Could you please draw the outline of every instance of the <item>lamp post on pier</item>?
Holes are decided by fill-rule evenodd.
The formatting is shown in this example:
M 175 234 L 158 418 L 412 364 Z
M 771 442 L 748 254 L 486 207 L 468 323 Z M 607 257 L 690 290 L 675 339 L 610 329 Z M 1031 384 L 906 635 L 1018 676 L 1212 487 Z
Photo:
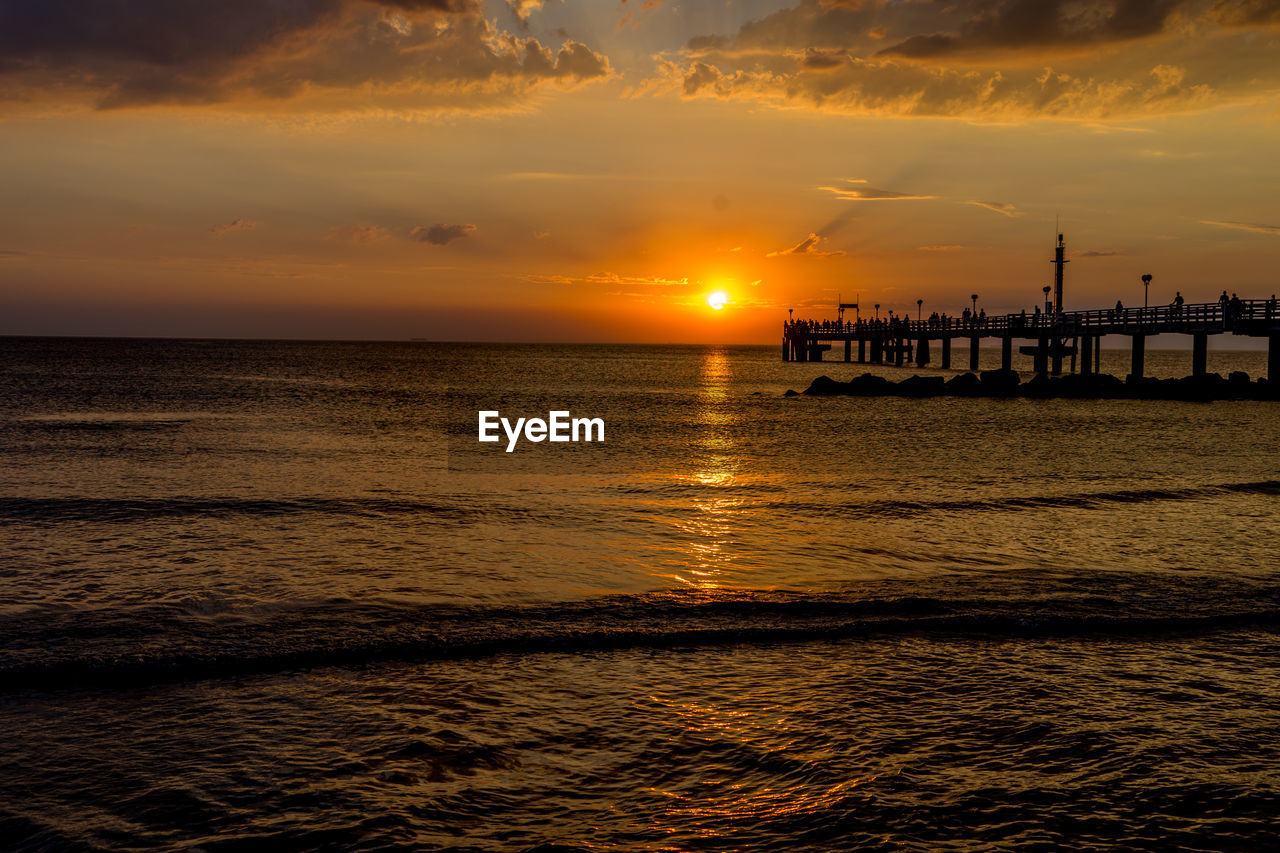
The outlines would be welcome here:
M 1145 274 L 1140 277 L 1144 284 L 1144 308 L 1149 306 L 1149 287 L 1153 277 L 1151 274 Z
M 922 297 L 917 299 L 918 312 L 918 316 L 917 318 L 918 322 L 921 322 L 922 314 L 922 307 L 923 301 Z

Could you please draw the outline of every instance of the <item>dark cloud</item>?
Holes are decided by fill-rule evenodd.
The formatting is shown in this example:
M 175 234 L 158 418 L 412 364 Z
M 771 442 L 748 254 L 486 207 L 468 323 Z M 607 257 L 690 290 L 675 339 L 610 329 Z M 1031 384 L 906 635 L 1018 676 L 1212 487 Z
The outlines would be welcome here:
M 1118 250 L 1091 250 L 1080 253 L 1078 257 L 1111 257 L 1122 256 L 1126 253 Z
M 1280 0 L 914 0 L 801 0 L 794 5 L 742 25 L 736 33 L 693 37 L 680 52 L 660 58 L 660 75 L 636 88 L 645 93 L 677 92 L 686 97 L 738 98 L 857 114 L 984 117 L 1004 120 L 1041 116 L 1099 119 L 1182 112 L 1264 98 L 1280 86 L 1280 64 L 1274 61 L 1274 42 L 1252 31 L 1280 24 Z
M 825 238 L 815 233 L 810 233 L 807 237 L 795 245 L 786 249 L 768 253 L 767 257 L 788 256 L 795 255 L 813 257 L 840 257 L 845 255 L 844 251 L 825 252 L 818 248 Z
M 259 0 L 224 0 L 215 4 L 206 0 L 6 0 L 0 4 L 0 54 L 9 68 L 73 65 L 94 60 L 109 62 L 134 62 L 156 66 L 189 66 L 222 62 L 251 53 L 291 33 L 312 27 L 339 11 L 341 0 L 297 0 L 293 2 L 274 2 Z
M 411 230 L 411 235 L 420 242 L 425 242 L 442 247 L 453 241 L 465 238 L 477 229 L 474 224 L 456 224 L 450 225 L 439 223 L 429 226 L 418 226 Z
M 802 63 L 805 68 L 820 71 L 839 67 L 847 61 L 843 54 L 826 52 L 810 52 L 805 55 Z
M 236 218 L 230 222 L 223 224 L 216 224 L 208 230 L 215 235 L 220 237 L 226 234 L 241 231 L 253 230 L 258 227 L 261 223 L 243 218 Z
M 343 226 L 331 228 L 323 236 L 325 240 L 340 242 L 348 242 L 360 244 L 369 244 L 385 241 L 391 237 L 391 233 L 386 229 L 376 225 L 359 225 L 355 226 Z
M 1210 16 L 1221 25 L 1244 27 L 1260 25 L 1271 25 L 1280 24 L 1280 0 L 1218 0 L 1210 12 Z
M 980 3 L 957 34 L 936 33 L 916 35 L 879 52 L 883 55 L 898 55 L 915 58 L 930 57 L 976 49 L 1021 49 L 1050 46 L 1074 46 L 1133 39 L 1160 33 L 1179 4 L 1179 0 L 1106 0 L 1090 2 L 1075 0 L 1008 0 L 1002 3 Z
M 478 0 L 169 0 L 0 0 L 0 101 L 85 100 L 102 108 L 170 102 L 199 104 L 242 100 L 291 98 L 304 92 L 316 102 L 333 103 L 346 91 L 356 103 L 377 107 L 384 98 L 404 107 L 458 106 L 514 99 L 545 80 L 565 85 L 609 75 L 608 59 L 571 40 L 557 48 L 504 31 L 486 17 Z M 539 4 L 525 0 L 514 5 L 525 14 Z
M 867 186 L 867 182 L 862 179 L 851 179 L 846 182 L 848 186 L 837 187 L 823 186 L 818 188 L 832 193 L 842 200 L 882 201 L 887 200 L 922 200 L 935 198 L 935 196 L 885 190 Z

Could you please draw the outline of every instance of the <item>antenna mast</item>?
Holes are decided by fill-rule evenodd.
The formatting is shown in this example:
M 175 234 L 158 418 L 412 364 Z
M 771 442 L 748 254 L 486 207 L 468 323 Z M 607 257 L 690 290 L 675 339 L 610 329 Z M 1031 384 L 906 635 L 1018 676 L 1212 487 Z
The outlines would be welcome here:
M 1063 236 L 1060 232 L 1057 236 L 1057 245 L 1055 251 L 1055 258 L 1051 261 L 1055 266 L 1055 276 L 1054 307 L 1055 313 L 1061 313 L 1063 309 L 1063 295 L 1064 265 L 1070 261 L 1064 258 L 1065 249 Z

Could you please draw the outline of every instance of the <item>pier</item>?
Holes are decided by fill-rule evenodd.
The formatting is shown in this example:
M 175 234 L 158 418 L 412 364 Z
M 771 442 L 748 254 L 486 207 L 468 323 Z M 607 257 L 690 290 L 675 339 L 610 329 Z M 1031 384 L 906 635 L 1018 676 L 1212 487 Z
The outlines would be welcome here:
M 1062 270 L 1066 262 L 1061 234 L 1057 247 L 1054 301 L 1045 312 L 990 315 L 967 312 L 961 317 L 935 316 L 928 318 L 861 319 L 854 321 L 788 321 L 783 324 L 782 355 L 784 361 L 824 361 L 824 354 L 843 343 L 843 361 L 850 362 L 924 367 L 935 363 L 943 369 L 952 369 L 954 342 L 967 343 L 968 370 L 978 371 L 980 342 L 987 337 L 1001 339 L 1001 369 L 1011 370 L 1015 340 L 1022 355 L 1031 355 L 1036 374 L 1060 375 L 1069 359 L 1069 373 L 1097 373 L 1102 339 L 1109 335 L 1129 336 L 1131 343 L 1131 380 L 1143 379 L 1146 338 L 1163 333 L 1192 336 L 1191 375 L 1206 375 L 1208 336 L 1226 334 L 1268 339 L 1268 379 L 1280 382 L 1280 310 L 1275 299 L 1233 299 L 1208 303 L 1071 311 L 1062 310 Z M 840 309 L 856 308 L 856 304 L 840 305 Z

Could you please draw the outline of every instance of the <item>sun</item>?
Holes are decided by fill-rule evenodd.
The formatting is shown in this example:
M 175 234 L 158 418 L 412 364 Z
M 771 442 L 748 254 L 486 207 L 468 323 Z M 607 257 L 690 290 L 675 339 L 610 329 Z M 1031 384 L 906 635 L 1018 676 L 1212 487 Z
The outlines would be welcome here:
M 713 310 L 722 310 L 727 302 L 729 301 L 728 296 L 723 290 L 717 290 L 707 296 L 707 303 Z

